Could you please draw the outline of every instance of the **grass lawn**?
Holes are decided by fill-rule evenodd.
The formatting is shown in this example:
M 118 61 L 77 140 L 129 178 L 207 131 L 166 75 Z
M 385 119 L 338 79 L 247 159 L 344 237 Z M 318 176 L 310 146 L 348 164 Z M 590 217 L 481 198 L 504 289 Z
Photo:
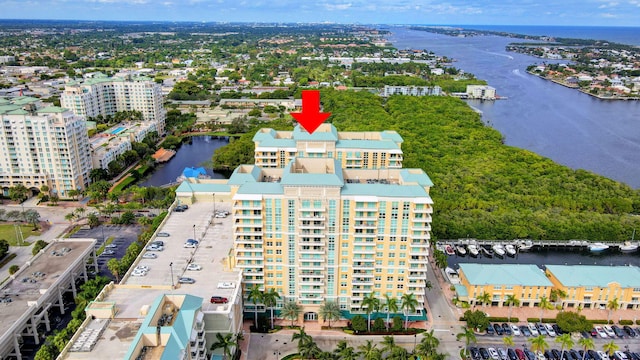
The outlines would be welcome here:
M 4 239 L 8 241 L 10 245 L 14 246 L 17 245 L 16 232 L 15 234 L 14 224 L 0 224 L 0 239 Z M 33 226 L 28 224 L 24 224 L 20 226 L 22 230 L 23 238 L 25 239 L 32 235 L 41 235 L 40 231 L 32 231 Z M 21 245 L 29 245 L 25 243 Z

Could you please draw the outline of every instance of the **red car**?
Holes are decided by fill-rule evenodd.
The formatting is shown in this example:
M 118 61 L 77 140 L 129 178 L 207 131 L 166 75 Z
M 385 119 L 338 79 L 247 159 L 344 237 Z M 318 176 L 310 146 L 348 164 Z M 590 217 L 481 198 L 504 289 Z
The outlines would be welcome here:
M 515 350 L 516 354 L 519 360 L 527 360 L 527 358 L 523 350 L 522 350 L 518 348 L 516 349 Z
M 216 296 L 212 296 L 210 300 L 211 303 L 221 304 L 226 303 L 228 303 L 228 299 L 226 297 Z

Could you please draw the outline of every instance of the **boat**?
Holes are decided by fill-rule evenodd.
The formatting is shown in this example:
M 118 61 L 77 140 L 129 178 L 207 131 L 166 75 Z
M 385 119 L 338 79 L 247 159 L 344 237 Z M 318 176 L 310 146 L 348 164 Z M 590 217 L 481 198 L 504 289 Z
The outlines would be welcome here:
M 455 247 L 455 248 L 458 254 L 462 256 L 465 256 L 467 252 L 464 246 L 460 245 L 459 245 Z
M 524 251 L 528 251 L 532 249 L 534 245 L 532 240 L 520 240 L 517 245 L 518 251 L 522 252 Z
M 474 244 L 469 244 L 467 247 L 467 249 L 470 255 L 474 257 L 476 257 L 479 255 L 479 251 L 477 246 Z
M 452 245 L 447 244 L 444 249 L 445 253 L 450 256 L 455 255 L 455 251 Z
M 623 252 L 627 253 L 634 252 L 638 250 L 639 244 L 637 243 L 633 243 L 629 241 L 626 241 L 625 243 L 619 246 L 620 251 Z
M 511 244 L 508 244 L 504 246 L 504 249 L 507 254 L 507 255 L 512 256 L 512 257 L 516 255 L 516 250 L 515 246 Z
M 601 252 L 606 250 L 610 247 L 609 246 L 603 243 L 598 243 L 600 242 L 596 243 L 595 243 L 588 245 L 589 250 L 592 252 Z
M 496 244 L 492 246 L 492 248 L 496 256 L 500 256 L 501 257 L 505 255 L 505 251 L 504 247 L 500 244 Z
M 493 251 L 485 247 L 481 246 L 479 248 L 485 257 L 492 258 L 493 256 Z

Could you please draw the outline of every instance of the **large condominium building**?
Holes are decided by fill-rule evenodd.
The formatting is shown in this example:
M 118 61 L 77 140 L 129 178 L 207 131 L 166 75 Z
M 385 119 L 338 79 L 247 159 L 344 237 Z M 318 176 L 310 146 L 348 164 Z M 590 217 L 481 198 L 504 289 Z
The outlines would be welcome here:
M 327 300 L 336 301 L 342 310 L 353 313 L 363 313 L 362 299 L 372 295 L 381 299 L 386 295 L 398 299 L 411 292 L 417 301 L 416 312 L 410 312 L 413 319 L 423 319 L 424 300 L 431 225 L 432 201 L 429 192 L 432 182 L 422 169 L 389 168 L 389 155 L 393 154 L 399 163 L 403 157 L 398 145 L 403 141 L 396 132 L 366 133 L 337 133 L 332 125 L 325 124 L 311 135 L 298 127 L 292 132 L 263 131 L 256 135 L 257 143 L 256 153 L 264 151 L 260 147 L 271 140 L 275 152 L 280 157 L 275 161 L 282 166 L 261 166 L 262 161 L 256 156 L 256 165 L 242 165 L 235 170 L 229 180 L 198 180 L 183 182 L 176 192 L 179 201 L 189 203 L 200 201 L 231 201 L 232 209 L 235 265 L 242 271 L 245 298 L 250 287 L 257 285 L 262 289 L 275 289 L 282 297 L 278 305 L 293 299 L 304 307 L 304 320 L 317 320 L 319 307 Z M 369 163 L 361 168 L 346 167 L 347 153 L 355 153 L 354 147 L 338 146 L 343 140 L 357 145 L 362 161 L 364 150 L 372 158 L 375 153 L 379 162 L 385 153 L 385 162 Z M 245 309 L 252 310 L 252 303 L 245 300 Z M 288 147 L 280 147 L 285 140 Z
M 145 77 L 127 78 L 111 78 L 104 76 L 98 76 L 79 83 L 70 83 L 66 85 L 61 97 L 61 105 L 79 115 L 87 117 L 91 117 L 111 115 L 117 112 L 137 110 L 141 112 L 144 120 L 156 122 L 160 134 L 164 134 L 164 129 L 166 117 L 166 112 L 163 106 L 162 87 L 150 79 Z
M 50 192 L 62 197 L 69 197 L 68 190 L 83 190 L 89 184 L 89 173 L 92 168 L 89 141 L 84 119 L 65 109 L 52 106 L 44 107 L 38 99 L 27 97 L 19 97 L 10 99 L 0 99 L 0 116 L 2 123 L 0 130 L 0 185 L 5 196 L 8 195 L 9 188 L 21 184 L 36 193 L 44 185 L 49 186 Z
M 276 131 L 272 129 L 261 129 L 254 137 L 255 150 L 254 154 L 255 164 L 261 167 L 283 168 L 294 158 L 331 158 L 339 160 L 341 168 L 352 169 L 402 168 L 402 154 L 401 145 L 403 141 L 397 132 L 393 131 L 371 132 L 338 132 L 332 124 L 324 123 L 311 135 L 299 126 L 292 131 Z

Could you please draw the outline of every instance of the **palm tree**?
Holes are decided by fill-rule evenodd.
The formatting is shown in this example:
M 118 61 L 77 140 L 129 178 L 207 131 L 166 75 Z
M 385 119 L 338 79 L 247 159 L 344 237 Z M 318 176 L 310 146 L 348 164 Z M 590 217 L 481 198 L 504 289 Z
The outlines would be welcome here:
M 340 358 L 338 359 L 345 360 L 357 360 L 359 357 L 359 353 L 355 351 L 354 347 L 349 346 L 347 342 L 344 340 L 340 340 L 334 350 L 334 354 Z
M 398 310 L 398 302 L 397 298 L 391 297 L 387 294 L 385 294 L 385 307 L 387 315 L 386 323 L 387 327 L 387 331 L 390 327 L 390 314 L 391 312 L 396 313 Z
M 413 293 L 406 293 L 402 295 L 401 300 L 401 307 L 405 312 L 405 330 L 408 329 L 408 321 L 409 313 L 414 312 L 415 312 L 417 304 L 418 305 L 418 301 Z
M 613 298 L 612 300 L 608 301 L 607 306 L 608 311 L 609 309 L 608 316 L 608 323 L 610 322 L 610 318 L 613 310 L 617 310 L 620 306 L 620 305 L 617 298 Z
M 512 335 L 510 336 L 505 336 L 503 339 L 503 343 L 508 347 L 513 347 L 515 344 L 513 336 Z
M 465 354 L 468 358 L 469 355 L 468 352 L 468 348 L 472 343 L 476 343 L 477 339 L 475 334 L 472 329 L 468 328 L 469 327 L 462 326 L 462 332 L 457 334 L 456 335 L 456 340 L 460 341 L 463 337 L 465 340 Z
M 551 290 L 550 295 L 550 301 L 557 304 L 557 302 L 561 300 L 562 299 L 567 297 L 567 295 L 565 291 L 561 289 L 555 289 L 555 288 Z
M 223 335 L 220 333 L 216 333 L 216 342 L 213 343 L 210 349 L 212 351 L 221 348 L 223 349 L 223 359 L 229 358 L 233 355 L 231 350 L 237 348 L 237 341 L 234 341 L 234 335 L 230 333 Z
M 434 330 L 433 329 L 429 332 L 424 334 L 424 336 L 420 342 L 416 347 L 415 354 L 413 354 L 421 357 L 419 358 L 432 359 L 436 352 L 437 348 L 439 344 L 439 340 L 433 334 Z M 473 342 L 475 342 L 475 333 Z
M 380 302 L 378 298 L 376 298 L 374 293 L 370 293 L 362 299 L 362 306 L 366 307 L 365 312 L 366 310 L 367 316 L 367 331 L 370 332 L 371 313 L 378 310 L 380 306 Z
M 508 295 L 504 303 L 505 305 L 509 306 L 509 322 L 511 322 L 511 311 L 513 306 L 519 306 L 520 304 L 520 300 L 515 297 L 515 295 Z
M 381 358 L 381 352 L 373 342 L 372 340 L 367 340 L 365 344 L 358 346 L 358 350 L 360 350 L 360 353 L 364 360 L 380 360 Z
M 583 349 L 584 353 L 582 359 L 583 360 L 585 359 L 588 350 L 594 349 L 595 345 L 593 339 L 589 338 L 581 338 L 578 342 L 578 343 Z
M 476 302 L 478 302 L 482 304 L 483 308 L 487 305 L 485 304 L 490 304 L 492 299 L 491 294 L 490 294 L 486 292 L 481 293 L 476 299 Z
M 553 309 L 553 305 L 551 303 L 547 298 L 547 297 L 544 296 L 540 298 L 540 302 L 538 304 L 538 308 L 539 306 L 541 310 L 540 317 L 540 322 L 542 322 L 543 314 L 544 310 L 548 310 Z
M 304 328 L 300 328 L 298 332 L 293 334 L 291 340 L 292 342 L 297 340 L 298 342 L 298 349 L 300 349 L 305 343 L 313 341 L 312 337 L 305 332 Z
M 298 351 L 301 359 L 315 359 L 320 357 L 323 353 L 322 351 L 310 336 L 308 341 L 304 342 L 301 346 L 299 344 Z
M 320 306 L 319 310 L 319 314 L 322 319 L 328 322 L 330 329 L 332 320 L 336 321 L 339 320 L 341 314 L 339 305 L 333 301 L 326 300 L 323 305 Z
M 433 287 L 433 283 L 432 285 L 431 281 L 426 281 L 425 286 L 425 287 L 427 290 L 431 290 Z
M 294 324 L 294 321 L 298 319 L 299 315 L 302 311 L 302 307 L 294 301 L 292 300 L 291 300 L 284 303 L 280 313 L 281 316 L 285 319 L 291 320 L 291 326 L 295 325 Z
M 439 250 L 435 250 L 433 253 L 435 261 L 436 266 L 440 269 L 443 269 L 447 267 L 448 263 L 448 256 L 443 252 Z
M 615 351 L 619 350 L 619 346 L 612 340 L 613 341 L 608 342 L 603 345 L 603 350 L 611 357 L 612 357 Z
M 264 292 L 262 296 L 262 300 L 263 302 L 270 310 L 271 329 L 275 328 L 274 327 L 274 321 L 273 310 L 277 303 L 277 300 L 281 298 L 280 297 L 279 293 L 273 288 L 269 288 L 268 291 Z
M 571 337 L 571 334 L 567 333 L 566 333 L 559 336 L 554 341 L 561 344 L 561 354 L 560 358 L 563 358 L 564 354 L 564 351 L 573 347 L 574 343 L 574 342 Z
M 395 340 L 393 336 L 385 336 L 384 335 L 382 343 L 381 341 L 382 347 L 381 352 L 384 353 L 388 352 L 390 354 L 397 345 L 396 346 Z
M 535 352 L 543 352 L 548 349 L 549 349 L 549 346 L 545 339 L 544 335 L 539 335 L 539 336 L 532 338 L 528 340 L 531 344 L 531 350 Z
M 263 293 L 260 289 L 260 287 L 258 284 L 254 284 L 249 290 L 248 294 L 247 299 L 253 303 L 254 307 L 254 325 L 257 330 L 258 325 L 257 320 L 257 304 L 262 301 L 263 297 Z

